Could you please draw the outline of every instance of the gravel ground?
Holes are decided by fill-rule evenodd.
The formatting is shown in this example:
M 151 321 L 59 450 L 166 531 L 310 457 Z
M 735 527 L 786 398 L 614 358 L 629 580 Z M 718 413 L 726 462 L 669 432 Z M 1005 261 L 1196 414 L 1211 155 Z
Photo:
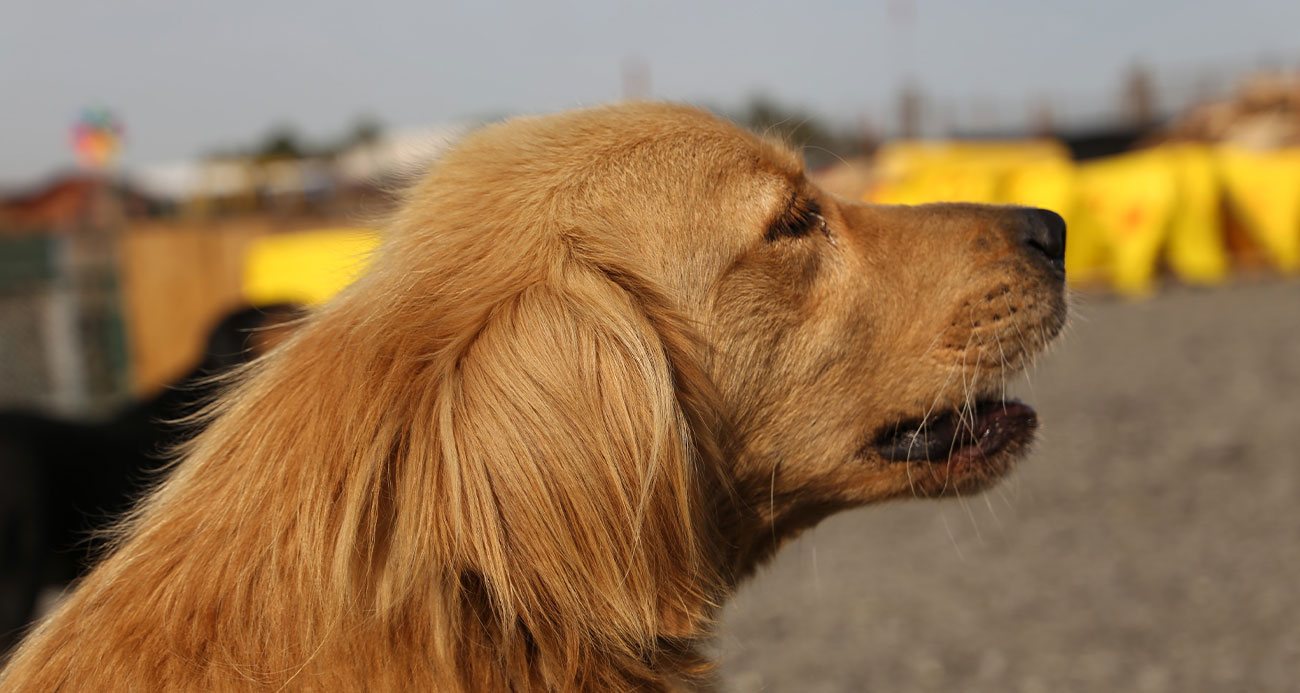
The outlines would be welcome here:
M 1037 449 L 1010 479 L 983 496 L 961 500 L 898 503 L 841 514 L 786 548 L 727 608 L 718 642 L 724 691 L 1300 691 L 1300 316 L 1300 282 L 1269 282 L 1204 291 L 1176 287 L 1144 303 L 1085 298 L 1064 340 L 1017 390 L 1037 408 L 1045 425 Z

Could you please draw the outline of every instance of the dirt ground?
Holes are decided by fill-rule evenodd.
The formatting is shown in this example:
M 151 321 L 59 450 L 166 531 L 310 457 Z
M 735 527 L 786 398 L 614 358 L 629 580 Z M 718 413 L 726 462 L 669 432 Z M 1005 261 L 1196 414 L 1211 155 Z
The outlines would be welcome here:
M 1018 388 L 1018 394 L 1037 408 L 1044 424 L 1038 448 L 1013 476 L 992 492 L 959 501 L 917 501 L 863 509 L 833 518 L 784 550 L 727 608 L 718 642 L 725 691 L 1178 691 L 1300 691 L 1300 300 L 1300 282 L 1270 281 L 1202 291 L 1175 287 L 1143 303 L 1085 297 L 1064 340 Z

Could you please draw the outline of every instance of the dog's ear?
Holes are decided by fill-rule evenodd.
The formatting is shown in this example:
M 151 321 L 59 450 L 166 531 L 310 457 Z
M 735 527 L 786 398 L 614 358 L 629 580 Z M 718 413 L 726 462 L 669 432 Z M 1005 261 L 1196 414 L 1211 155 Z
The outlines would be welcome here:
M 449 590 L 476 610 L 461 619 L 469 637 L 527 640 L 526 647 L 544 651 L 538 662 L 574 662 L 583 652 L 621 650 L 640 661 L 655 655 L 667 639 L 700 634 L 715 596 L 704 592 L 719 582 L 713 577 L 699 427 L 713 425 L 701 420 L 699 376 L 673 359 L 684 359 L 688 341 L 658 306 L 650 312 L 619 278 L 574 259 L 493 301 L 477 323 L 447 313 L 430 319 L 447 338 L 422 371 L 426 383 L 393 404 L 392 415 L 410 421 L 404 443 L 395 448 L 390 482 L 393 507 L 385 531 L 380 590 L 393 597 L 422 587 L 399 584 L 411 576 L 410 563 L 433 559 Z M 525 647 L 525 642 L 494 643 L 495 647 Z

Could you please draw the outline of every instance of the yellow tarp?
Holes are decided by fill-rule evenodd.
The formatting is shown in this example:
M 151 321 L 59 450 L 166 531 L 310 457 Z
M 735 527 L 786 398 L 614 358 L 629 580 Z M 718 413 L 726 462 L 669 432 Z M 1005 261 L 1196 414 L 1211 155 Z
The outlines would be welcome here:
M 918 170 L 962 164 L 974 164 L 995 169 L 1004 169 L 1023 164 L 1046 160 L 1069 160 L 1069 151 L 1060 142 L 1053 140 L 989 141 L 905 141 L 884 144 L 876 154 L 876 164 L 882 174 L 890 178 L 904 177 Z
M 1073 282 L 1106 281 L 1122 292 L 1138 294 L 1149 291 L 1163 260 L 1175 275 L 1190 283 L 1218 283 L 1227 277 L 1233 264 L 1224 239 L 1224 199 L 1277 269 L 1300 274 L 1300 148 L 1264 153 L 1210 145 L 1171 144 L 1076 165 L 1060 142 L 1028 141 L 1019 143 L 903 142 L 884 146 L 877 158 L 878 184 L 864 196 L 867 201 L 897 204 L 948 202 L 1002 203 L 1042 207 L 1058 212 L 1068 221 L 1067 273 Z
M 278 302 L 294 302 L 308 304 L 324 302 L 356 279 L 368 264 L 370 255 L 378 243 L 377 234 L 361 229 L 342 229 L 289 233 L 263 237 L 255 241 L 248 251 L 244 276 L 244 294 L 250 304 L 257 305 Z
M 1249 231 L 1279 269 L 1290 274 L 1300 271 L 1300 149 L 1266 152 L 1257 152 L 1225 147 L 1219 151 L 1218 159 L 1227 197 Z
M 1177 182 L 1168 156 L 1157 150 L 1147 150 L 1085 163 L 1079 166 L 1076 225 L 1067 239 L 1075 230 L 1090 242 L 1100 242 L 1106 274 L 1116 289 L 1125 293 L 1142 293 L 1149 290 L 1154 278 L 1159 254 L 1167 235 L 1177 196 Z
M 1223 234 L 1221 215 L 1220 183 L 1211 148 L 1205 145 L 1183 144 L 1163 148 L 1169 158 L 1176 184 L 1177 195 L 1170 223 L 1166 248 L 1166 258 L 1172 271 L 1183 280 L 1191 283 L 1212 284 L 1221 282 L 1227 278 L 1231 265 Z
M 871 201 L 887 204 L 917 204 L 929 202 L 965 202 L 996 203 L 1005 201 L 1007 180 L 1012 171 L 1035 166 L 1051 167 L 1058 164 L 1068 164 L 1068 152 L 1060 143 L 1049 140 L 1018 142 L 924 142 L 906 141 L 887 144 L 878 152 L 876 162 L 883 181 L 868 194 Z

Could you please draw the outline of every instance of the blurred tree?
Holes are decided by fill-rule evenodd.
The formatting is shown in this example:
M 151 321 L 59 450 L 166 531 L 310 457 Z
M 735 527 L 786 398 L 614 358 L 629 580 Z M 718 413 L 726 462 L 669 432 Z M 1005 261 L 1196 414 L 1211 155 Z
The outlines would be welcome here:
M 922 125 L 924 101 L 920 88 L 915 82 L 910 81 L 901 86 L 898 95 L 898 108 L 900 133 L 901 139 L 918 139 L 922 133 Z
M 376 144 L 382 136 L 384 128 L 381 122 L 371 114 L 363 114 L 356 119 L 349 132 L 343 139 L 337 151 L 345 151 L 355 146 L 367 146 Z
M 1139 129 L 1144 129 L 1154 125 L 1157 118 L 1157 109 L 1154 79 L 1150 68 L 1141 63 L 1134 63 L 1125 77 L 1122 98 L 1122 106 L 1129 125 Z
M 274 127 L 254 153 L 254 158 L 261 161 L 268 161 L 303 158 L 307 153 L 295 128 L 291 125 L 283 124 Z

